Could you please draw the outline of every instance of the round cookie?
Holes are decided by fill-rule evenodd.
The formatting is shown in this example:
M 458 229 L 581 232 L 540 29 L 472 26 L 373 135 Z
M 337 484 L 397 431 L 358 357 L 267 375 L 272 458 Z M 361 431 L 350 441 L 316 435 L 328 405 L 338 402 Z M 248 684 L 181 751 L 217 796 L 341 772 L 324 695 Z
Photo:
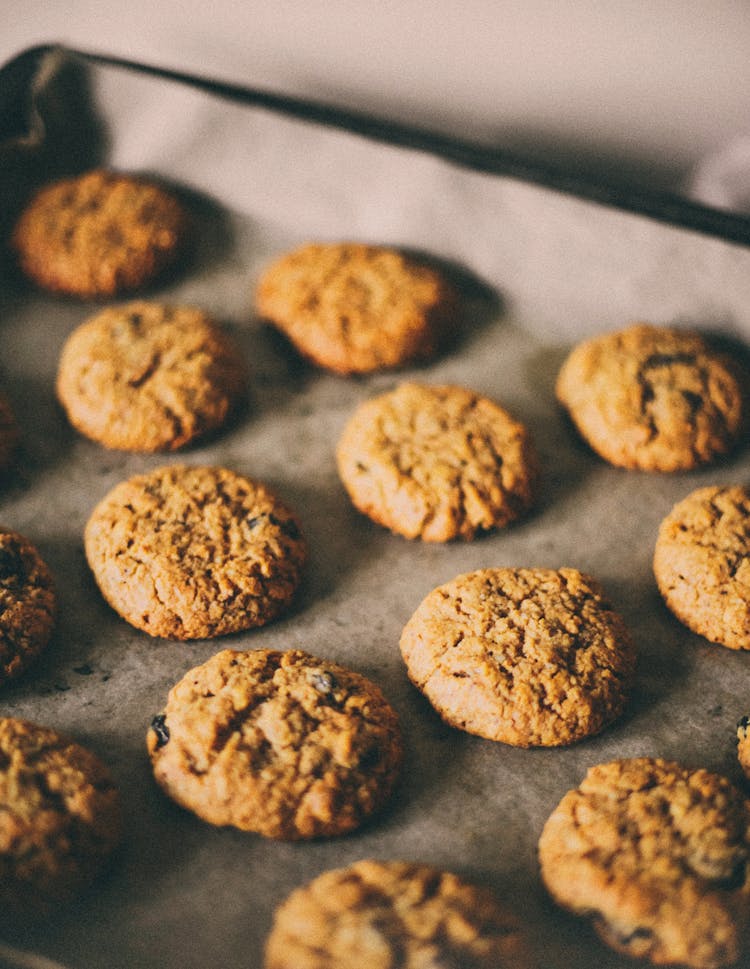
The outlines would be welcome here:
M 19 441 L 19 432 L 15 417 L 9 401 L 4 394 L 0 393 L 0 474 L 6 471 L 11 464 Z
M 520 747 L 567 745 L 599 732 L 622 712 L 633 680 L 636 649 L 621 618 L 606 601 L 598 582 L 574 569 L 522 569 L 500 568 L 479 570 L 459 576 L 428 594 L 405 626 L 399 643 L 409 677 L 448 724 L 480 736 Z
M 220 427 L 244 394 L 247 373 L 240 352 L 228 335 L 199 309 L 140 301 L 103 310 L 72 332 L 65 343 L 59 363 L 56 387 L 58 397 L 72 425 L 81 433 L 109 448 L 147 452 L 175 450 Z
M 57 602 L 51 573 L 35 547 L 21 534 L 0 526 L 0 685 L 20 675 L 41 652 L 49 642 L 55 622 Z
M 473 391 L 458 386 L 432 386 L 410 382 L 359 405 L 344 428 L 336 452 L 339 475 L 355 507 L 380 524 L 406 537 L 438 542 L 459 538 L 471 541 L 478 533 L 505 526 L 523 514 L 533 504 L 538 474 L 536 456 L 526 428 L 499 405 Z
M 267 268 L 259 282 L 256 295 L 257 312 L 281 330 L 301 354 L 319 366 L 340 374 L 364 373 L 391 368 L 434 355 L 448 326 L 456 320 L 457 296 L 441 274 L 389 248 L 354 243 L 327 244 L 309 244 L 288 253 Z
M 739 486 L 708 486 L 697 489 L 676 504 L 660 525 L 654 553 L 654 572 L 659 590 L 670 610 L 691 630 L 715 643 L 734 649 L 750 649 L 750 490 Z
M 76 895 L 92 881 L 119 842 L 121 826 L 120 798 L 107 769 L 93 753 L 51 729 L 18 719 L 3 716 L 0 721 L 0 899 L 3 916 L 22 917 L 45 910 Z
M 95 170 L 42 187 L 29 201 L 14 228 L 12 242 L 22 271 L 45 290 L 86 298 L 109 297 L 145 286 L 172 264 L 183 249 L 187 234 L 187 215 L 181 203 L 165 189 L 146 180 L 102 170 Z
M 440 966 L 461 969 L 529 969 L 531 962 L 520 922 L 486 889 L 468 883 L 455 875 L 425 865 L 396 861 L 361 860 L 347 868 L 329 870 L 293 892 L 276 910 L 274 924 L 266 944 L 264 969 L 427 969 Z
M 224 468 L 175 465 L 132 478 L 115 486 L 94 510 L 86 526 L 84 540 L 87 559 L 104 598 L 124 619 L 150 635 L 178 639 L 209 638 L 266 624 L 288 606 L 300 580 L 307 549 L 296 516 L 264 486 Z
M 397 716 L 377 686 L 361 675 L 298 650 L 283 652 L 264 649 L 244 652 L 224 650 L 186 674 L 170 692 L 164 712 L 154 719 L 146 739 L 156 780 L 171 798 L 209 823 L 254 832 L 270 838 L 292 840 L 343 834 L 357 827 L 386 801 L 395 782 L 403 755 Z
M 679 964 L 701 969 L 713 969 L 734 963 L 741 953 L 750 907 L 750 886 L 747 866 L 750 849 L 750 817 L 744 796 L 722 777 L 704 770 L 691 770 L 672 762 L 647 757 L 595 765 L 578 788 L 567 793 L 545 824 L 538 846 L 543 881 L 556 902 L 573 913 L 590 918 L 599 936 L 615 950 L 659 964 Z
M 689 331 L 636 323 L 621 331 L 604 334 L 579 344 L 568 356 L 557 378 L 556 396 L 569 413 L 580 434 L 601 457 L 616 466 L 647 471 L 675 472 L 704 465 L 729 451 L 737 441 L 743 422 L 744 394 L 731 362 L 712 350 L 700 335 Z

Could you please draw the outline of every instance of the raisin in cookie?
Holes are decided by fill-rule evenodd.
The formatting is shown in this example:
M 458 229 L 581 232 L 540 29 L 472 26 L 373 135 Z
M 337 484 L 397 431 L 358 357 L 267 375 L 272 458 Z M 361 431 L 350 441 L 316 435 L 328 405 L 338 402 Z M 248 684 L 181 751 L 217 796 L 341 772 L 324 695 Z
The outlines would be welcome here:
M 623 711 L 634 675 L 635 647 L 621 618 L 608 604 L 597 581 L 573 569 L 524 569 L 496 568 L 464 574 L 430 592 L 404 627 L 399 645 L 411 680 L 425 695 L 447 723 L 476 735 L 521 747 L 567 745 L 600 731 Z
M 63 347 L 57 374 L 57 395 L 75 429 L 109 448 L 148 452 L 178 449 L 222 426 L 243 395 L 246 382 L 246 370 L 239 350 L 226 333 L 198 309 L 140 301 L 104 310 L 74 330 Z
M 120 483 L 97 505 L 87 524 L 84 537 L 87 560 L 104 597 L 121 616 L 136 627 L 154 636 L 181 639 L 207 638 L 240 631 L 269 622 L 288 606 L 300 580 L 307 548 L 295 515 L 263 485 L 225 468 L 176 466 L 162 468 Z
M 12 241 L 22 271 L 41 287 L 51 291 L 85 298 L 108 297 L 143 287 L 172 265 L 185 244 L 188 220 L 184 207 L 169 191 L 146 180 L 102 170 L 94 170 L 41 188 L 28 203 L 14 229 Z
M 339 475 L 355 507 L 380 524 L 406 537 L 441 542 L 459 538 L 471 541 L 478 533 L 505 526 L 528 510 L 534 501 L 537 478 L 537 459 L 527 429 L 499 405 L 473 391 L 458 386 L 432 386 L 410 382 L 359 405 L 343 431 L 336 452 Z
M 22 534 L 0 526 L 0 684 L 19 676 L 42 651 L 49 642 L 53 630 L 57 609 L 57 602 L 52 575 L 36 548 Z
M 488 890 L 468 883 L 455 875 L 425 865 L 396 861 L 362 860 L 346 868 L 327 871 L 292 893 L 277 909 L 265 953 L 264 969 L 429 969 L 440 966 L 461 969 L 528 969 L 531 964 L 521 924 Z
M 700 969 L 713 969 L 734 963 L 740 954 L 750 909 L 750 886 L 747 867 L 750 848 L 750 817 L 744 796 L 722 777 L 704 770 L 692 770 L 662 759 L 639 758 L 598 765 L 590 770 L 579 788 L 568 792 L 545 824 L 538 846 L 542 878 L 549 892 L 562 907 L 591 919 L 599 936 L 615 950 L 659 964 L 676 963 Z
M 704 465 L 727 453 L 736 443 L 743 424 L 744 399 L 740 382 L 730 362 L 714 351 L 701 336 L 693 332 L 638 323 L 622 330 L 584 341 L 571 352 L 559 373 L 556 389 L 558 400 L 564 405 L 581 435 L 600 456 L 616 466 L 652 471 L 673 472 Z
M 677 503 L 661 524 L 656 542 L 653 568 L 658 587 L 668 607 L 688 628 L 711 641 L 733 649 L 750 649 L 750 492 L 741 486 L 707 486 L 696 490 Z
M 280 652 L 265 649 L 245 652 L 225 650 L 189 672 L 169 693 L 165 710 L 154 719 L 146 739 L 156 780 L 170 797 L 211 824 L 234 827 L 277 839 L 292 840 L 343 834 L 357 827 L 386 801 L 394 785 L 403 753 L 397 716 L 377 686 L 359 674 L 298 650 Z
M 73 897 L 95 877 L 120 840 L 121 822 L 119 796 L 108 771 L 94 754 L 51 729 L 18 719 L 3 717 L 0 721 L 0 894 L 2 916 L 22 916 L 42 910 Z
M 455 319 L 457 302 L 454 292 L 440 273 L 388 248 L 352 243 L 309 244 L 284 255 L 264 272 L 257 288 L 256 300 L 258 312 L 284 333 L 300 353 L 319 366 L 340 374 L 363 373 L 395 367 L 431 356 L 438 347 L 448 324 Z

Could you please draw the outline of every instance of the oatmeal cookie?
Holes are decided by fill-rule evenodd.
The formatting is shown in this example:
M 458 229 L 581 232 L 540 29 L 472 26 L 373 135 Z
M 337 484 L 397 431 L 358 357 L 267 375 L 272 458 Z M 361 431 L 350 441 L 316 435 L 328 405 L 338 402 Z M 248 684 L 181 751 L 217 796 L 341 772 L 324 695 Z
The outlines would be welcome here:
M 119 796 L 108 770 L 93 753 L 51 729 L 18 719 L 3 716 L 0 721 L 0 895 L 2 918 L 41 912 L 76 895 L 92 881 L 119 842 L 121 825 Z
M 412 361 L 428 358 L 437 351 L 447 327 L 456 320 L 458 303 L 456 294 L 440 273 L 389 248 L 353 243 L 309 244 L 288 253 L 266 269 L 256 290 L 257 311 L 284 333 L 301 354 L 319 366 L 340 374 L 364 373 L 397 367 Z
M 601 457 L 616 466 L 647 471 L 676 472 L 707 464 L 731 450 L 740 436 L 746 403 L 740 382 L 731 362 L 713 350 L 698 333 L 637 322 L 626 329 L 589 339 L 573 349 L 558 375 L 556 394 L 582 436 Z
M 140 301 L 104 310 L 74 330 L 63 347 L 56 382 L 57 395 L 72 425 L 81 433 L 109 448 L 148 452 L 176 450 L 221 427 L 244 394 L 247 377 L 240 351 L 226 333 L 197 308 L 168 306 Z
M 184 247 L 188 231 L 188 217 L 182 204 L 167 190 L 144 179 L 99 169 L 63 179 L 40 189 L 26 206 L 14 228 L 12 242 L 22 271 L 39 286 L 50 291 L 86 298 L 109 297 L 141 288 L 152 281 L 173 264 Z
M 263 485 L 223 468 L 174 465 L 121 482 L 97 505 L 87 524 L 84 537 L 87 559 L 104 598 L 124 619 L 150 635 L 183 640 L 218 636 L 262 625 L 280 614 L 289 604 L 298 585 L 307 548 L 295 515 Z
M 750 850 L 750 817 L 746 800 L 726 779 L 705 770 L 692 770 L 673 762 L 645 757 L 593 766 L 578 789 L 568 792 L 545 824 L 538 847 L 543 881 L 553 898 L 568 911 L 590 918 L 600 938 L 617 951 L 658 964 L 679 964 L 701 969 L 713 969 L 734 963 L 740 956 L 750 908 L 750 883 L 748 879 L 748 857 Z
M 48 644 L 53 630 L 57 609 L 57 600 L 51 572 L 35 547 L 23 535 L 0 525 L 0 685 L 20 675 Z
M 711 641 L 733 649 L 750 649 L 750 490 L 740 486 L 707 486 L 695 490 L 677 504 L 661 523 L 655 547 L 653 568 L 659 590 L 669 608 L 688 628 Z
M 243 652 L 226 649 L 186 674 L 170 693 L 164 711 L 153 720 L 146 740 L 157 782 L 172 799 L 213 825 L 234 827 L 276 839 L 293 840 L 343 834 L 355 828 L 385 803 L 396 781 L 402 757 L 402 745 L 397 716 L 377 686 L 357 673 L 298 650 L 282 652 L 265 649 Z
M 455 386 L 432 386 L 408 381 L 392 391 L 361 403 L 349 420 L 339 441 L 336 453 L 339 475 L 354 505 L 374 521 L 406 537 L 438 542 L 460 539 L 471 540 L 480 532 L 503 527 L 524 514 L 534 502 L 538 474 L 536 454 L 526 428 L 495 402 L 468 389 Z
M 480 736 L 520 747 L 568 745 L 600 731 L 622 713 L 634 677 L 635 647 L 622 620 L 607 602 L 597 581 L 575 570 L 495 568 L 464 574 L 430 592 L 405 626 L 399 644 L 411 681 L 423 692 L 446 723 Z
M 424 865 L 398 861 L 362 860 L 346 868 L 327 871 L 292 893 L 278 908 L 266 946 L 264 969 L 383 969 L 421 969 L 448 966 L 458 969 L 529 969 L 531 963 L 521 922 L 485 888 L 474 886 L 455 875 Z

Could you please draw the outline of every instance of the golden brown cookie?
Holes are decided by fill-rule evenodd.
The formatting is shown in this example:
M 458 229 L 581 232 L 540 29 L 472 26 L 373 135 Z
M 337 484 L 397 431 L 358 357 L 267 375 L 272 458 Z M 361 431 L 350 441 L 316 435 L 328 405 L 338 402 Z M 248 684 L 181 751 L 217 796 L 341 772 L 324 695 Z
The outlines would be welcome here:
M 457 317 L 457 300 L 454 292 L 441 274 L 391 249 L 355 243 L 309 244 L 286 254 L 266 269 L 256 290 L 257 311 L 284 333 L 301 354 L 319 366 L 340 374 L 363 373 L 396 367 L 432 356 L 442 341 L 445 330 Z
M 750 649 L 750 490 L 740 486 L 708 486 L 697 489 L 675 505 L 660 525 L 654 553 L 654 572 L 658 587 L 668 607 L 688 628 L 711 641 L 733 649 Z
M 599 732 L 622 712 L 632 683 L 636 650 L 621 618 L 606 601 L 598 582 L 574 569 L 484 569 L 462 575 L 428 593 L 406 625 L 399 641 L 410 679 L 423 692 L 446 723 L 480 736 L 520 747 L 567 745 Z
M 267 623 L 288 606 L 299 582 L 307 548 L 295 515 L 263 485 L 224 468 L 176 466 L 134 477 L 115 486 L 93 511 L 85 530 L 85 550 L 90 567 L 105 599 L 124 619 L 150 635 L 178 639 L 206 638 L 232 633 Z
M 505 526 L 526 512 L 533 502 L 538 474 L 536 455 L 526 428 L 499 405 L 473 391 L 458 386 L 433 386 L 410 382 L 359 405 L 345 427 L 336 451 L 339 475 L 355 507 L 381 525 L 407 537 L 442 542 L 458 538 L 471 540 L 479 533 Z
M 20 675 L 49 643 L 58 607 L 51 573 L 35 547 L 23 535 L 4 527 L 0 527 L 0 685 Z
M 139 301 L 103 310 L 73 331 L 63 347 L 57 375 L 56 393 L 75 429 L 109 448 L 146 452 L 175 450 L 221 427 L 244 394 L 247 377 L 240 351 L 228 335 L 199 309 Z
M 40 286 L 48 290 L 85 298 L 108 297 L 140 288 L 151 282 L 173 263 L 185 245 L 188 219 L 182 204 L 168 191 L 144 179 L 102 170 L 95 170 L 42 187 L 28 203 L 14 229 L 12 241 L 22 271 Z
M 672 762 L 644 757 L 598 765 L 590 770 L 579 788 L 567 793 L 544 826 L 538 847 L 543 881 L 554 899 L 564 908 L 591 919 L 599 936 L 615 950 L 659 964 L 678 964 L 703 969 L 713 969 L 734 963 L 743 947 L 750 906 L 750 885 L 747 866 L 750 849 L 750 815 L 745 797 L 725 779 L 705 770 L 692 770 Z
M 264 969 L 437 969 L 441 967 L 460 969 L 527 969 L 531 964 L 521 924 L 487 889 L 470 884 L 455 875 L 425 865 L 396 861 L 362 860 L 346 868 L 327 871 L 292 893 L 278 908 L 266 946 Z
M 19 432 L 17 423 L 9 401 L 4 394 L 0 393 L 0 474 L 8 469 L 12 462 L 19 440 Z
M 51 729 L 18 719 L 3 717 L 0 721 L 0 897 L 2 912 L 0 918 L 37 912 L 71 898 L 92 881 L 119 842 L 121 826 L 119 795 L 106 768 L 94 754 Z
M 191 671 L 170 691 L 166 709 L 153 720 L 146 739 L 156 780 L 169 796 L 210 824 L 235 827 L 276 839 L 293 840 L 343 834 L 357 827 L 386 801 L 395 783 L 403 754 L 397 716 L 377 686 L 361 675 L 296 649 L 285 653 L 266 649 L 244 652 L 224 650 Z
M 652 471 L 674 472 L 707 464 L 730 450 L 737 441 L 743 422 L 743 391 L 732 364 L 710 347 L 700 335 L 689 331 L 636 323 L 621 331 L 604 334 L 579 344 L 569 355 L 558 376 L 556 393 L 582 436 L 599 455 L 616 466 Z

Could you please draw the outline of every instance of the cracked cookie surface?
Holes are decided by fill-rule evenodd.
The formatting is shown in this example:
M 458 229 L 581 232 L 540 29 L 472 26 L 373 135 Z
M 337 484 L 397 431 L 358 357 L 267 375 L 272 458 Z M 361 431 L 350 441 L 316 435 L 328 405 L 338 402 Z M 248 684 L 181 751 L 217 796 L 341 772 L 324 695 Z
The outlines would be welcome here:
M 53 631 L 57 610 L 57 599 L 51 572 L 37 550 L 27 538 L 12 530 L 0 526 L 0 685 L 20 675 L 48 644 Z
M 734 649 L 750 649 L 750 490 L 740 486 L 708 486 L 697 489 L 675 505 L 660 525 L 654 553 L 654 574 L 661 594 L 670 610 L 691 630 L 715 643 Z
M 542 877 L 549 892 L 562 907 L 591 919 L 599 936 L 615 950 L 659 964 L 676 963 L 700 969 L 713 969 L 734 963 L 741 953 L 750 907 L 750 888 L 747 865 L 750 848 L 750 817 L 744 796 L 722 777 L 704 770 L 691 770 L 673 762 L 649 758 L 637 758 L 593 766 L 579 787 L 565 796 L 546 822 L 538 845 Z
M 448 966 L 460 969 L 529 969 L 531 964 L 520 920 L 485 888 L 474 886 L 455 875 L 424 865 L 399 861 L 377 861 L 367 859 L 341 869 L 329 870 L 292 893 L 278 908 L 266 946 L 264 969 L 395 969 L 425 969 Z
M 480 736 L 520 747 L 567 745 L 599 732 L 623 711 L 632 682 L 635 664 L 635 646 L 621 618 L 606 601 L 598 582 L 574 569 L 521 569 L 501 568 L 480 570 L 459 576 L 428 594 L 403 629 L 400 645 L 409 676 L 448 724 Z
M 288 606 L 299 583 L 307 548 L 294 513 L 263 485 L 224 468 L 173 465 L 130 479 L 115 486 L 94 510 L 86 526 L 84 540 L 87 559 L 104 598 L 124 619 L 150 635 L 178 639 L 206 638 L 236 632 L 269 622 Z
M 146 740 L 157 782 L 172 799 L 213 825 L 234 827 L 276 839 L 293 840 L 343 834 L 357 827 L 387 800 L 396 780 L 403 755 L 398 718 L 378 687 L 360 674 L 297 650 L 282 652 L 264 649 L 247 651 L 224 650 L 186 674 L 170 692 L 165 709 L 153 721 Z
M 76 895 L 94 878 L 119 842 L 121 825 L 119 794 L 107 769 L 92 752 L 51 729 L 23 720 L 6 717 L 0 719 L 0 896 L 3 916 L 13 917 L 39 912 Z
M 186 213 L 182 205 L 170 192 L 143 179 L 98 169 L 42 187 L 26 206 L 14 229 L 12 241 L 22 271 L 41 287 L 52 291 L 84 298 L 108 297 L 140 288 L 171 266 L 183 248 L 188 231 Z
M 440 273 L 391 249 L 356 243 L 309 244 L 286 254 L 266 269 L 256 290 L 257 311 L 283 332 L 300 353 L 319 366 L 340 374 L 364 373 L 391 368 L 432 356 L 441 344 L 444 333 L 457 316 L 457 297 Z
M 109 448 L 149 452 L 178 449 L 221 426 L 244 394 L 247 373 L 238 348 L 225 332 L 197 308 L 167 306 L 153 302 L 138 301 L 104 310 L 74 330 L 62 348 L 55 389 L 72 425 L 81 433 Z
M 638 323 L 622 330 L 584 341 L 572 350 L 558 374 L 556 394 L 583 438 L 603 458 L 616 466 L 651 471 L 674 472 L 704 465 L 727 453 L 736 443 L 743 425 L 745 404 L 741 385 L 730 361 L 714 351 L 700 335 L 690 331 Z
M 339 475 L 354 505 L 374 521 L 406 537 L 441 542 L 457 539 L 472 540 L 479 533 L 505 526 L 525 513 L 534 502 L 538 473 L 536 455 L 526 428 L 495 402 L 466 388 L 448 385 L 438 386 L 407 382 L 392 391 L 361 403 L 346 424 L 336 451 Z

